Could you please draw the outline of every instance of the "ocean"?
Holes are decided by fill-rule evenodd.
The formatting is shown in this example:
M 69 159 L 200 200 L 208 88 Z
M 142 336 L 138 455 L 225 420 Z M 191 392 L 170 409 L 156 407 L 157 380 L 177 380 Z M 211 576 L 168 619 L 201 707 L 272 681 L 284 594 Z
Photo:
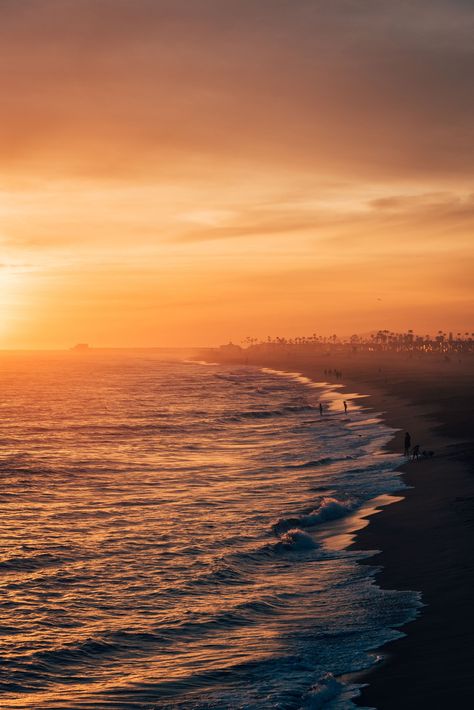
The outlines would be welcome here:
M 339 710 L 352 708 L 357 688 L 346 675 L 375 663 L 382 643 L 400 636 L 398 628 L 416 615 L 420 602 L 416 592 L 380 590 L 373 580 L 375 567 L 359 563 L 370 554 L 346 549 L 363 513 L 403 486 L 395 469 L 401 458 L 382 450 L 393 432 L 378 417 L 365 411 L 362 397 L 344 395 L 350 407 L 345 415 L 338 388 L 291 373 L 228 365 L 163 361 L 145 352 L 3 354 L 0 359 L 0 472 L 2 477 L 0 539 L 0 708 L 60 709 L 64 710 L 135 709 L 253 710 L 323 708 Z

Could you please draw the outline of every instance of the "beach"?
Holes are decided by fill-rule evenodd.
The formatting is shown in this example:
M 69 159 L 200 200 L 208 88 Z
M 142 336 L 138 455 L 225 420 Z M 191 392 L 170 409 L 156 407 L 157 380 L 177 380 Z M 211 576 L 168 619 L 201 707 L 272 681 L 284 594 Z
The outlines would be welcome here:
M 366 394 L 365 405 L 383 413 L 383 420 L 397 431 L 389 445 L 389 450 L 403 452 L 404 431 L 410 432 L 413 445 L 420 443 L 421 450 L 434 451 L 434 457 L 406 463 L 402 468 L 402 478 L 409 487 L 401 493 L 404 499 L 370 518 L 370 524 L 356 534 L 352 548 L 380 551 L 366 561 L 380 567 L 375 580 L 382 588 L 421 591 L 424 605 L 417 619 L 403 627 L 404 637 L 374 651 L 381 660 L 371 670 L 356 677 L 357 682 L 365 684 L 357 703 L 361 706 L 391 710 L 402 708 L 463 708 L 471 705 L 471 676 L 474 659 L 474 629 L 472 612 L 474 509 L 472 406 L 474 396 L 472 359 L 467 356 L 449 359 L 438 356 L 411 356 L 406 353 L 266 353 L 246 351 L 242 362 L 300 372 L 316 381 L 333 382 L 342 385 L 341 392 Z

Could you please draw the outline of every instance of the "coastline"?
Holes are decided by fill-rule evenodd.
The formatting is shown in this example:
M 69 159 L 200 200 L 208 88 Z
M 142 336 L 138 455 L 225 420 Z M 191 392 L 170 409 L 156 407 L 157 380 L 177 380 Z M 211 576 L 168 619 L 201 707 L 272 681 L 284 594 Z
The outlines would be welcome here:
M 469 360 L 451 366 L 441 361 L 421 364 L 399 356 L 378 360 L 347 356 L 321 355 L 316 357 L 246 358 L 246 363 L 296 371 L 314 380 L 341 385 L 340 393 L 360 392 L 367 396 L 362 405 L 382 414 L 384 423 L 397 430 L 387 446 L 389 451 L 402 452 L 404 431 L 410 431 L 413 444 L 420 443 L 421 448 L 434 451 L 434 457 L 406 463 L 400 467 L 401 477 L 408 487 L 401 492 L 402 499 L 368 518 L 369 524 L 354 533 L 352 549 L 381 551 L 361 563 L 378 566 L 376 581 L 382 588 L 421 591 L 424 605 L 417 618 L 399 629 L 406 635 L 373 651 L 382 660 L 367 671 L 350 675 L 351 682 L 363 685 L 360 697 L 353 702 L 362 707 L 387 710 L 459 707 L 469 707 L 472 701 L 471 678 L 474 661 L 474 629 L 472 608 L 474 520 L 474 448 L 471 419 L 474 398 L 473 363 Z M 343 376 L 339 379 L 326 372 L 335 368 L 342 370 Z
M 364 404 L 370 408 L 382 412 L 384 423 L 396 428 L 403 421 L 406 429 L 417 434 L 422 446 L 435 451 L 435 457 L 414 462 L 408 461 L 399 467 L 401 479 L 409 487 L 401 491 L 401 499 L 368 518 L 368 525 L 356 532 L 350 549 L 380 551 L 360 564 L 377 565 L 376 583 L 383 588 L 421 591 L 423 605 L 416 619 L 399 628 L 406 636 L 374 650 L 374 655 L 381 659 L 378 664 L 364 672 L 352 675 L 350 681 L 363 685 L 360 697 L 353 701 L 361 707 L 385 710 L 460 707 L 468 707 L 471 701 L 471 681 L 473 657 L 471 646 L 473 636 L 471 602 L 474 567 L 472 563 L 474 483 L 472 472 L 472 449 L 468 442 L 456 441 L 442 434 L 447 427 L 435 410 L 393 397 L 386 403 L 387 392 L 373 390 Z M 403 432 L 402 428 L 385 447 L 391 451 L 401 452 Z

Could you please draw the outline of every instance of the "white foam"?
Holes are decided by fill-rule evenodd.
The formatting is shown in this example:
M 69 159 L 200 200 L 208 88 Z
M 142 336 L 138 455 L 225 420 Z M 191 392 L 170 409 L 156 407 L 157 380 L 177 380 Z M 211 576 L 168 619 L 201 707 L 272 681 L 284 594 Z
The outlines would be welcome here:
M 318 546 L 314 539 L 307 533 L 299 529 L 295 528 L 287 531 L 281 538 L 277 546 L 287 549 L 295 549 L 299 550 L 308 549 L 313 549 Z
M 313 511 L 307 516 L 304 517 L 307 519 L 307 525 L 312 525 L 337 519 L 346 515 L 354 509 L 355 505 L 352 500 L 348 500 L 342 501 L 332 497 L 324 497 L 321 502 L 317 510 Z
M 307 514 L 285 519 L 281 519 L 273 526 L 276 532 L 296 526 L 301 527 L 312 527 L 332 520 L 336 520 L 347 515 L 353 511 L 356 505 L 352 499 L 342 500 L 332 497 L 324 497 L 316 509 Z

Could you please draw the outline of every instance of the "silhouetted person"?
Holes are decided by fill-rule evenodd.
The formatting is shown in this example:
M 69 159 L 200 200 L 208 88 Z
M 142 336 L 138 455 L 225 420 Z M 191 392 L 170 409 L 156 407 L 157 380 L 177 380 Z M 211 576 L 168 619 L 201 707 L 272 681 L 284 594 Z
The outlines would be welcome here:
M 409 456 L 410 452 L 411 442 L 411 438 L 410 433 L 406 432 L 404 440 L 404 454 L 405 456 Z
M 319 408 L 320 414 L 322 417 L 323 411 L 323 406 L 321 402 L 319 404 Z
M 412 456 L 412 460 L 418 460 L 420 455 L 420 445 L 418 444 L 413 447 Z
M 345 401 L 343 401 L 344 409 L 345 413 L 347 413 L 347 402 Z

